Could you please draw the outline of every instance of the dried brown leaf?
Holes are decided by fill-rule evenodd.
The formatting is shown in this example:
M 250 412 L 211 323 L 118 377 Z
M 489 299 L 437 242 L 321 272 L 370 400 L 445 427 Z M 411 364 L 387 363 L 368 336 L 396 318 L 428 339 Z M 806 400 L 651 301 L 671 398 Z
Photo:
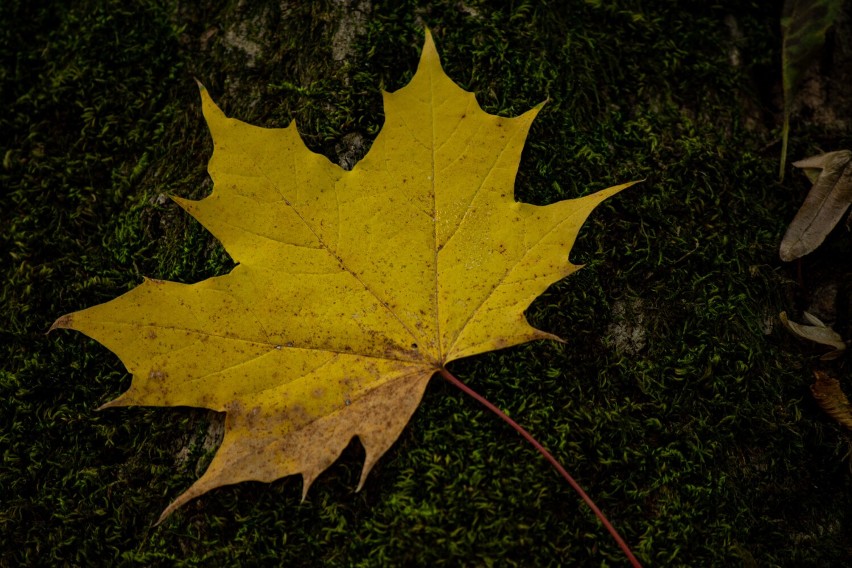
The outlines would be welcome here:
M 824 411 L 841 425 L 852 431 L 852 405 L 847 397 L 841 388 L 838 380 L 829 376 L 825 373 L 821 371 L 815 371 L 815 381 L 811 388 L 812 395 L 818 404 Z
M 835 348 L 832 352 L 826 354 L 822 359 L 832 359 L 841 355 L 846 348 L 846 345 L 841 336 L 831 328 L 825 325 L 817 318 L 806 312 L 806 318 L 817 325 L 807 325 L 801 324 L 791 321 L 787 318 L 786 312 L 781 312 L 779 316 L 782 323 L 790 332 L 800 338 Z
M 810 179 L 816 174 L 816 180 L 805 201 L 786 231 L 780 246 L 780 258 L 785 261 L 791 261 L 801 257 L 815 250 L 842 218 L 852 201 L 852 170 L 849 166 L 852 155 L 851 151 L 841 150 L 807 158 L 793 163 L 795 167 L 803 168 Z

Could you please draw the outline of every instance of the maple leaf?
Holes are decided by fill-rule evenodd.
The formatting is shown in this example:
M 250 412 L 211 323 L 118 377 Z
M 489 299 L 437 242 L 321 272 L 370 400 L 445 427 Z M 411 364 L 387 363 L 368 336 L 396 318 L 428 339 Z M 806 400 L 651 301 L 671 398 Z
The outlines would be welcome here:
M 568 253 L 583 222 L 595 206 L 630 183 L 542 207 L 514 201 L 513 185 L 525 138 L 541 105 L 513 119 L 491 115 L 444 73 L 428 30 L 418 68 L 410 83 L 394 93 L 383 92 L 386 121 L 367 155 L 349 172 L 305 148 L 294 123 L 283 129 L 259 128 L 225 116 L 201 87 L 203 112 L 215 144 L 208 170 L 215 184 L 211 196 L 199 201 L 172 198 L 221 241 L 237 265 L 229 274 L 190 285 L 147 279 L 133 290 L 109 302 L 61 317 L 52 328 L 72 328 L 92 337 L 117 354 L 133 377 L 129 391 L 101 408 L 133 405 L 202 407 L 226 413 L 224 440 L 205 473 L 164 511 L 161 520 L 181 504 L 216 487 L 248 480 L 269 482 L 295 473 L 303 476 L 303 498 L 314 479 L 333 463 L 355 435 L 367 452 L 358 489 L 377 460 L 393 444 L 418 405 L 428 380 L 453 360 L 538 339 L 559 339 L 528 324 L 523 310 L 551 284 L 580 268 L 568 262 Z

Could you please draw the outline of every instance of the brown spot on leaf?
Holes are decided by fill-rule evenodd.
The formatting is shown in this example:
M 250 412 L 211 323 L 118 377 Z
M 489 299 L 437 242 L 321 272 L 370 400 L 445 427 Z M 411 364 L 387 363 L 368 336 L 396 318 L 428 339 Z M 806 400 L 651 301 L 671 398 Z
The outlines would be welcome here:
M 246 414 L 245 419 L 247 427 L 251 428 L 255 427 L 256 420 L 259 415 L 261 410 L 259 406 L 255 406 Z
M 149 370 L 148 379 L 161 382 L 168 378 L 168 373 L 164 371 L 156 369 Z
M 292 422 L 298 425 L 302 425 L 310 420 L 310 415 L 307 411 L 304 406 L 300 404 L 297 404 L 290 407 L 289 412 L 286 413 Z

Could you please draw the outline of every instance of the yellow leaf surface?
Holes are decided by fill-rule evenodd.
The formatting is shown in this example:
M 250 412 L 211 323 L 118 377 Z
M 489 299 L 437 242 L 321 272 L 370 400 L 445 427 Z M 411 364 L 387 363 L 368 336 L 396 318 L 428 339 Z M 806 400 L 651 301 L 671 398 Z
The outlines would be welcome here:
M 540 106 L 512 119 L 493 116 L 481 110 L 473 94 L 463 90 L 446 76 L 428 30 L 417 73 L 406 87 L 384 95 L 385 123 L 367 155 L 349 172 L 306 148 L 294 124 L 282 129 L 259 128 L 225 116 L 202 87 L 203 112 L 215 144 L 209 167 L 215 190 L 202 201 L 173 198 L 222 242 L 238 265 L 229 274 L 190 285 L 146 279 L 139 287 L 107 303 L 61 317 L 53 327 L 80 330 L 117 354 L 133 377 L 130 389 L 105 407 L 136 405 L 203 407 L 227 413 L 224 439 L 206 473 L 166 509 L 161 519 L 186 501 L 217 487 L 246 480 L 272 481 L 287 475 L 302 474 L 305 494 L 314 479 L 334 461 L 355 435 L 367 451 L 360 484 L 378 459 L 392 445 L 418 405 L 429 378 L 450 361 L 536 339 L 557 338 L 528 325 L 523 310 L 551 284 L 580 268 L 568 262 L 568 253 L 583 222 L 595 206 L 629 184 L 541 207 L 514 201 L 514 180 L 527 132 Z

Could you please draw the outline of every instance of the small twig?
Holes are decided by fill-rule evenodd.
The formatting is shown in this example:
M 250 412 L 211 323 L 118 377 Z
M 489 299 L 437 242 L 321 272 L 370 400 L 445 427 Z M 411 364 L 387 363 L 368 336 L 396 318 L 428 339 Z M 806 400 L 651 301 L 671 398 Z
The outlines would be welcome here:
M 582 488 L 557 460 L 529 433 L 507 415 L 483 397 L 468 387 L 446 369 L 441 367 L 440 373 L 444 378 L 461 390 L 475 399 L 498 416 L 507 423 L 538 450 L 555 468 L 589 507 L 605 527 L 619 546 L 634 568 L 641 568 L 641 565 L 624 540 L 603 513 Z

